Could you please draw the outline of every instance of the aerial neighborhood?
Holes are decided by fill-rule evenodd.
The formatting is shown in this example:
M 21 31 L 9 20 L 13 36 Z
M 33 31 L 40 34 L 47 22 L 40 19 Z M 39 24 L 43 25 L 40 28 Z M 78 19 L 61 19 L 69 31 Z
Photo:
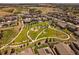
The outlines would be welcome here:
M 3 4 L 5 5 L 0 5 L 1 10 L 0 11 L 0 15 L 1 13 L 0 18 L 0 55 L 79 55 L 79 11 L 78 9 L 79 7 L 76 7 L 79 5 L 70 4 L 72 5 L 60 4 L 14 4 L 16 5 L 12 4 L 10 5 L 8 4 Z

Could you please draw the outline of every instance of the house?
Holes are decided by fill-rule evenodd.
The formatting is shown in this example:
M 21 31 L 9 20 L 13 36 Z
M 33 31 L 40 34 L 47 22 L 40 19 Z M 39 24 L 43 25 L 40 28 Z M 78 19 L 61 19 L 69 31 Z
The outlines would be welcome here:
M 75 24 L 79 24 L 79 19 L 75 19 L 77 20 L 73 20 L 74 25 Z
M 31 18 L 33 22 L 34 21 L 38 21 L 38 18 Z
M 39 56 L 40 55 L 46 55 L 46 53 L 44 49 L 42 48 L 38 49 Z
M 5 21 L 4 20 L 3 18 L 0 18 L 0 23 Z
M 77 36 L 79 36 L 79 30 L 75 31 L 74 30 L 74 34 Z
M 33 55 L 34 54 L 31 48 L 28 48 L 26 49 L 20 53 L 18 54 L 21 55 Z
M 10 20 L 14 21 L 19 19 L 19 17 L 17 16 L 10 16 L 13 18 Z
M 67 23 L 65 22 L 59 21 L 58 23 L 57 21 L 57 26 L 59 26 L 59 27 L 64 29 L 65 28 L 67 27 Z
M 31 18 L 32 22 L 32 23 L 36 23 L 39 22 L 38 18 Z
M 44 48 L 44 49 L 46 53 L 46 55 L 54 55 L 54 54 L 50 48 L 48 47 Z
M 77 30 L 77 27 L 74 25 L 70 23 L 68 23 L 67 28 L 69 31 L 73 32 Z
M 60 21 L 56 18 L 52 18 L 52 22 L 56 23 Z
M 25 23 L 30 23 L 31 22 L 31 18 L 26 18 L 22 21 Z
M 9 25 L 5 23 L 1 26 L 3 27 L 7 27 Z
M 36 15 L 31 15 L 35 18 L 37 18 L 39 16 L 35 14 Z
M 39 14 L 38 17 L 45 17 L 45 15 L 41 14 Z
M 47 21 L 48 20 L 47 17 L 41 17 L 42 21 Z M 50 20 L 51 20 L 51 19 L 50 18 Z
M 0 28 L 4 25 L 0 23 Z
M 74 55 L 75 54 L 69 46 L 63 43 L 58 43 L 60 44 L 56 44 L 55 47 L 55 51 L 60 55 Z
M 28 14 L 26 14 L 22 15 L 22 17 L 23 19 L 28 18 L 32 18 L 32 15 Z
M 18 16 L 7 16 L 5 17 L 4 18 L 5 22 L 8 21 L 13 21 L 18 19 Z
M 79 55 L 79 51 L 72 42 L 70 45 L 69 45 L 72 50 L 73 50 L 75 54 Z
M 77 41 L 78 42 L 73 42 L 74 46 L 79 50 L 79 42 Z
M 43 21 L 40 17 L 36 18 L 38 19 L 38 22 L 43 22 Z
M 10 25 L 12 21 L 8 21 L 6 22 L 5 23 L 5 24 Z

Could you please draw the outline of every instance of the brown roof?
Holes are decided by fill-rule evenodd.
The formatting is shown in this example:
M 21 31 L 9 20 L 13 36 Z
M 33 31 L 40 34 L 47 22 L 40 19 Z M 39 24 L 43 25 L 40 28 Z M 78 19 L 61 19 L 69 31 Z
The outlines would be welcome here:
M 59 53 L 59 54 L 64 55 L 74 55 L 74 53 L 69 46 L 63 43 L 60 43 L 56 45 L 56 48 Z
M 68 30 L 73 31 L 77 30 L 77 27 L 74 25 L 70 23 L 69 22 L 67 26 Z
M 41 55 L 54 55 L 54 54 L 50 48 L 48 47 L 44 48 L 38 49 L 38 53 Z
M 23 55 L 33 55 L 33 52 L 31 48 L 28 48 L 26 49 L 19 54 Z
M 72 43 L 69 45 L 71 48 L 75 53 L 75 54 L 79 55 L 79 51 L 73 43 Z
M 68 23 L 62 22 L 57 22 L 58 23 L 56 24 L 62 28 L 66 28 L 67 24 Z
M 46 52 L 47 55 L 53 55 L 51 54 L 55 55 L 54 54 L 50 48 L 49 47 L 45 47 L 47 48 L 44 48 Z
M 75 31 L 74 34 L 78 36 L 79 36 L 79 30 L 77 31 Z
M 78 42 L 73 42 L 74 46 L 79 50 L 79 42 L 77 41 Z
M 46 53 L 44 49 L 43 48 L 39 48 L 41 49 L 38 49 L 38 53 L 41 55 L 46 55 Z

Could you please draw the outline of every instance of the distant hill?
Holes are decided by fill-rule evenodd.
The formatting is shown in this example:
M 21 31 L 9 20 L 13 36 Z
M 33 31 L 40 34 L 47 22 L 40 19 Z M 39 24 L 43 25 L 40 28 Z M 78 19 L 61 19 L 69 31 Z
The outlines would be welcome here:
M 78 3 L 74 4 L 76 3 L 67 3 L 69 4 L 65 3 L 0 3 L 0 6 L 30 6 L 28 7 L 32 6 L 36 6 L 34 7 L 38 6 L 38 7 L 42 6 L 46 7 L 47 6 L 62 6 L 60 7 L 66 6 L 64 7 L 70 6 L 79 7 L 79 4 Z

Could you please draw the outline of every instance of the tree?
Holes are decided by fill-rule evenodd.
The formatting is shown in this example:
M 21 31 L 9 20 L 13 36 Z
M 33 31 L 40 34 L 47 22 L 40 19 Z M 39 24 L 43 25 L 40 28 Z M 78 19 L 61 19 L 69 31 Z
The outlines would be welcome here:
M 38 42 L 38 46 L 39 45 L 42 43 Z
M 0 56 L 2 54 L 0 50 Z
M 15 49 L 12 48 L 11 50 L 11 54 L 15 52 Z
M 0 40 L 3 36 L 3 31 L 1 29 L 0 36 Z
M 48 43 L 48 37 L 45 41 L 45 43 Z
M 5 50 L 4 54 L 7 54 L 8 52 L 8 50 Z
M 27 47 L 29 45 L 28 41 L 27 43 Z
M 51 42 L 52 41 L 50 37 L 49 42 Z

